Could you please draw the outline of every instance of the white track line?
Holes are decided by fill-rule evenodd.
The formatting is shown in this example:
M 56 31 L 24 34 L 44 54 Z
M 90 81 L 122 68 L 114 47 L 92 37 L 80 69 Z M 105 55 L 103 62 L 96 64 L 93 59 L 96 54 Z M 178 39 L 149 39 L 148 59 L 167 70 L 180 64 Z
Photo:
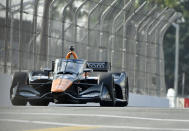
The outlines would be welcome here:
M 93 114 L 71 114 L 55 113 L 21 113 L 5 112 L 0 112 L 0 114 L 13 115 L 38 115 L 53 116 L 71 116 L 86 117 L 99 117 L 110 118 L 114 118 L 129 119 L 143 120 L 158 121 L 174 122 L 189 122 L 189 120 L 175 119 L 168 119 L 154 118 L 138 117 L 126 116 L 110 115 Z
M 189 129 L 172 128 L 160 128 L 146 127 L 142 127 L 126 126 L 115 126 L 111 125 L 113 126 L 107 125 L 93 125 L 85 124 L 69 123 L 62 123 L 54 122 L 40 121 L 36 121 L 24 120 L 8 119 L 0 119 L 0 121 L 5 122 L 11 122 L 22 123 L 37 124 L 46 125 L 61 126 L 74 126 L 89 127 L 103 128 L 107 128 L 122 129 L 128 129 L 143 130 L 148 130 L 153 131 L 151 130 L 166 131 L 188 131 Z

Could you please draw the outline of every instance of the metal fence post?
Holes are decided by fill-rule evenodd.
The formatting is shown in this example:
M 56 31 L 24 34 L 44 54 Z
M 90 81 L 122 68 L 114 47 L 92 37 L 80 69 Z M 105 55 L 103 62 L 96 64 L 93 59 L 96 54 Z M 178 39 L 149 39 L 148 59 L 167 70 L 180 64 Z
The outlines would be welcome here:
M 175 39 L 176 39 L 175 42 L 175 67 L 174 71 L 175 69 L 174 76 L 174 82 L 175 96 L 175 102 L 177 97 L 178 95 L 178 84 L 179 70 L 179 32 L 180 28 L 179 24 L 173 23 L 171 24 L 176 28 Z M 175 103 L 175 104 L 177 108 L 177 103 L 176 101 Z
M 144 14 L 144 17 L 135 25 L 136 31 L 135 37 L 136 41 L 136 49 L 137 51 L 140 45 L 139 44 L 140 41 L 139 38 L 139 31 L 142 27 L 141 26 L 145 23 L 148 18 L 149 17 L 150 17 L 157 8 L 157 5 L 153 6 L 147 13 L 148 14 Z M 139 91 L 140 88 L 138 86 L 143 85 L 144 85 L 144 89 L 147 84 L 146 81 L 146 71 L 144 71 L 144 75 L 145 75 L 143 79 L 144 79 L 145 83 L 144 84 L 140 83 L 141 81 L 140 79 L 139 81 L 137 77 L 138 84 L 137 82 L 137 90 Z M 141 62 L 137 60 L 137 58 L 136 58 L 136 62 L 135 63 L 139 62 Z M 139 67 L 140 68 L 141 64 L 140 66 L 140 63 L 138 65 Z M 138 70 L 140 71 L 138 72 L 141 72 L 139 68 Z M 137 76 L 140 78 L 142 76 Z
M 9 50 L 8 52 L 8 27 L 9 13 L 9 0 L 6 0 L 6 12 L 5 17 L 6 15 L 5 22 L 5 36 L 4 51 L 4 73 L 7 73 L 7 66 L 8 56 L 9 52 L 8 54 Z
M 149 41 L 148 39 L 152 38 L 152 34 L 153 35 L 155 36 L 154 41 L 154 43 L 153 42 L 153 40 L 151 43 L 156 45 L 155 46 L 156 50 L 156 55 L 155 53 L 156 57 L 155 58 L 157 59 L 156 64 L 157 62 L 156 67 L 156 74 L 158 78 L 156 78 L 157 85 L 156 90 L 157 88 L 157 96 L 161 96 L 161 88 L 164 89 L 165 89 L 165 86 L 162 86 L 165 84 L 161 83 L 163 84 L 160 83 L 164 81 L 161 80 L 164 79 L 164 76 L 161 76 L 160 73 L 160 63 L 161 65 L 160 58 L 160 50 L 161 46 L 160 48 L 161 45 L 159 45 L 158 38 L 159 37 L 157 33 L 156 32 L 158 29 L 161 23 L 166 21 L 166 19 L 168 19 L 173 12 L 173 10 L 171 9 L 165 8 L 161 13 L 160 17 L 158 17 L 160 18 L 156 20 L 158 21 L 155 21 L 153 25 L 148 29 L 147 34 L 148 36 L 147 40 Z
M 13 55 L 13 32 L 14 18 L 14 13 L 11 11 L 10 10 L 11 14 L 11 18 L 10 31 L 10 50 L 11 48 L 10 53 L 10 61 L 11 67 L 10 71 L 11 70 L 10 72 L 12 75 L 13 71 L 13 59 L 12 61 L 13 57 L 12 59 Z M 10 7 L 12 5 L 12 1 L 10 1 Z
M 150 59 L 148 64 L 148 59 L 147 61 L 146 68 L 145 70 L 147 71 L 147 69 L 150 70 L 149 72 L 152 73 L 154 72 L 151 72 L 152 70 L 149 69 L 153 68 L 153 66 L 154 65 L 150 64 L 151 62 L 152 64 L 153 60 L 151 60 L 156 58 L 153 58 L 152 54 L 149 54 L 149 50 L 153 50 L 150 48 L 150 46 L 157 43 L 151 43 L 153 42 L 149 40 L 149 34 L 148 36 L 149 31 L 154 25 L 157 21 L 161 21 L 162 20 L 164 16 L 163 17 L 161 16 L 165 14 L 163 14 L 166 10 L 166 8 L 161 11 L 159 11 L 159 12 L 155 17 L 149 24 L 148 22 L 148 26 L 145 28 L 145 32 L 146 36 L 145 34 L 146 48 L 146 57 L 151 56 L 151 57 Z M 148 81 L 150 82 L 147 84 L 147 90 L 149 95 L 151 95 L 149 87 L 151 87 L 152 89 L 152 81 Z M 146 78 L 148 79 L 151 78 L 153 78 L 153 74 L 152 75 L 148 73 L 147 74 L 147 76 L 150 76 Z M 148 45 L 149 47 L 150 49 L 148 49 Z M 151 85 L 149 85 L 150 83 Z
M 87 36 L 88 34 L 87 38 L 87 42 L 88 46 L 87 51 L 87 59 L 89 59 L 89 47 L 90 37 L 90 33 L 91 27 L 90 26 L 91 20 L 91 16 L 93 12 L 105 2 L 105 0 L 102 0 L 98 3 L 97 3 L 95 7 L 89 12 L 88 17 L 88 32 Z
M 76 10 L 75 15 L 75 21 L 74 25 L 75 23 L 74 32 L 74 41 L 76 48 L 75 48 L 77 53 L 78 49 L 77 38 L 77 22 L 78 14 L 80 10 L 88 1 L 89 0 L 85 0 Z
M 49 38 L 49 34 L 51 37 L 50 33 L 51 35 L 51 31 L 50 31 L 52 24 L 51 26 L 52 18 L 53 8 L 52 10 L 54 3 L 57 1 L 55 0 L 51 0 L 49 7 L 49 11 L 47 12 L 49 12 L 47 20 L 48 19 L 49 19 L 48 26 L 48 32 L 47 30 L 48 34 L 47 38 L 48 36 L 47 41 L 47 54 L 46 52 L 47 57 L 46 61 L 46 65 L 47 67 L 50 59 L 50 48 L 49 50 L 50 46 L 49 44 L 51 43 L 51 39 Z
M 182 75 L 182 97 L 186 96 L 185 95 L 185 72 L 183 72 Z
M 42 20 L 42 28 L 40 40 L 40 48 L 39 63 L 38 61 L 39 65 L 38 64 L 39 68 L 41 66 L 48 66 L 46 65 L 48 60 L 47 61 L 48 55 L 47 57 L 48 53 L 48 47 L 49 43 L 48 43 L 49 27 L 49 23 L 50 9 L 51 3 L 55 0 L 47 0 L 49 1 L 44 1 L 43 15 Z
M 22 50 L 22 40 L 23 36 L 22 38 L 23 32 L 22 34 L 23 30 L 22 32 L 23 29 L 22 28 L 23 16 L 22 12 L 23 14 L 23 0 L 21 0 L 20 5 L 20 15 L 19 28 L 19 73 L 21 71 L 22 67 L 22 53 L 23 55 Z
M 151 59 L 148 57 L 148 46 L 149 46 L 146 39 L 146 34 L 145 32 L 146 30 L 157 16 L 159 14 L 157 13 L 161 11 L 160 10 L 158 7 L 156 10 L 155 9 L 153 13 L 152 11 L 152 15 L 146 19 L 146 20 L 143 24 L 141 28 L 140 27 L 139 31 L 141 34 L 141 44 L 143 44 L 144 48 L 144 57 L 145 61 L 144 64 L 145 68 L 143 69 L 145 69 L 145 73 L 146 87 L 144 88 L 144 92 L 146 92 L 149 96 L 149 92 L 148 92 L 150 80 L 149 81 L 150 76 L 149 78 L 149 73 L 147 69 L 148 63 Z
M 39 0 L 35 0 L 34 3 L 34 7 L 33 22 L 33 33 L 34 37 L 33 44 L 33 62 L 34 66 L 33 64 L 34 68 L 32 69 L 36 70 L 36 65 L 37 57 L 36 53 L 37 54 L 36 50 L 36 46 L 37 34 L 37 20 L 38 6 Z
M 126 43 L 127 38 L 128 37 L 124 35 L 126 35 L 126 31 L 128 26 L 132 26 L 130 24 L 134 25 L 131 23 L 133 22 L 131 22 L 135 15 L 136 16 L 137 16 L 147 3 L 148 2 L 145 2 L 141 4 L 136 10 L 137 11 L 135 11 L 127 18 L 126 19 L 124 23 L 123 24 L 123 46 L 122 61 L 123 61 L 122 64 L 122 69 L 124 72 L 125 68 L 124 70 L 125 62 L 125 54 L 126 50 L 125 46 L 126 48 L 125 44 L 129 44 L 130 43 Z M 134 57 L 134 64 L 133 79 L 133 89 L 136 88 L 136 83 L 135 85 L 136 81 L 136 77 L 135 79 L 136 73 L 136 45 L 134 42 L 135 46 L 134 44 L 135 48 L 134 46 L 135 50 L 134 48 L 135 52 Z M 133 31 L 135 31 L 134 29 Z
M 111 48 L 111 53 L 109 53 L 108 57 L 110 54 L 110 61 L 112 64 L 113 66 L 113 60 L 115 49 L 115 47 L 114 47 L 116 43 L 115 41 L 116 33 L 116 29 L 118 30 L 120 28 L 116 28 L 116 21 L 120 18 L 118 17 L 121 17 L 122 13 L 130 15 L 129 14 L 130 12 L 128 11 L 127 13 L 127 9 L 130 10 L 132 10 L 132 4 L 136 1 L 134 0 L 130 0 L 130 1 L 126 3 L 126 4 L 121 11 L 117 14 L 113 20 L 112 28 L 111 41 L 111 46 L 110 50 Z M 124 50 L 125 49 L 123 45 L 122 48 L 120 46 L 120 50 L 121 52 L 124 51 Z M 122 57 L 121 60 L 123 64 L 124 62 L 123 58 Z M 118 25 L 120 26 L 117 26 L 121 28 L 123 25 L 123 23 L 121 23 L 122 26 Z M 121 19 L 123 19 L 122 22 L 124 22 L 124 17 Z M 111 67 L 114 68 L 114 66 Z M 123 66 L 122 69 L 123 71 Z
M 164 25 L 161 29 L 159 33 L 160 35 L 160 41 L 159 39 L 160 44 L 163 44 L 163 39 L 165 34 L 167 30 L 175 20 L 181 17 L 181 15 L 177 13 L 174 13 L 170 19 L 168 20 L 167 24 Z M 175 108 L 177 106 L 176 102 L 177 94 L 178 83 L 177 82 L 179 81 L 175 80 L 175 86 L 174 84 L 175 92 L 174 100 Z M 178 74 L 177 76 L 178 71 L 178 67 L 175 66 L 175 75 L 176 73 L 175 79 L 178 79 Z M 177 64 L 178 60 L 175 56 L 175 60 L 177 60 L 175 62 L 177 66 Z M 176 44 L 175 46 L 177 46 Z M 177 42 L 176 43 L 177 45 Z
M 72 4 L 74 0 L 70 0 L 65 6 L 62 11 L 62 58 L 64 55 L 64 42 L 65 34 L 64 32 L 65 28 L 64 30 L 65 26 L 65 13 L 67 8 Z
M 123 41 L 124 46 L 125 50 L 125 58 L 124 58 L 125 69 L 127 72 L 129 76 L 130 90 L 134 92 L 135 92 L 134 90 L 138 88 L 135 88 L 135 84 L 134 80 L 135 80 L 134 76 L 135 72 L 131 69 L 135 66 L 130 64 L 130 57 L 133 55 L 130 50 L 131 50 L 130 47 L 131 46 L 133 45 L 134 46 L 134 50 L 136 50 L 136 47 L 137 43 L 135 37 L 137 33 L 136 28 L 136 24 L 134 24 L 140 22 L 140 18 L 141 19 L 145 16 L 147 12 L 146 8 L 145 8 L 146 6 L 148 4 L 144 4 L 145 6 L 145 7 L 144 7 L 140 9 L 140 12 L 137 11 L 138 9 L 132 13 L 134 14 L 132 15 L 130 15 L 126 20 L 124 24 L 123 31 L 123 35 L 125 35 Z M 135 53 L 135 57 L 134 59 L 136 59 L 136 55 Z M 134 61 L 133 63 L 136 65 L 135 63 L 137 63 Z M 135 52 L 136 54 L 136 51 L 134 51 Z M 132 59 L 134 58 L 131 58 Z
M 99 49 L 100 47 L 99 52 L 99 61 L 102 61 L 102 43 L 105 41 L 102 41 L 103 33 L 103 29 L 104 21 L 106 17 L 106 15 L 113 9 L 111 8 L 115 8 L 113 7 L 117 5 L 116 4 L 121 0 L 114 0 L 109 7 L 105 10 L 101 16 L 100 21 L 101 22 L 100 29 L 100 38 Z M 109 44 L 108 47 L 107 56 L 108 58 L 109 52 Z M 110 61 L 108 60 L 110 59 L 106 58 L 107 61 Z

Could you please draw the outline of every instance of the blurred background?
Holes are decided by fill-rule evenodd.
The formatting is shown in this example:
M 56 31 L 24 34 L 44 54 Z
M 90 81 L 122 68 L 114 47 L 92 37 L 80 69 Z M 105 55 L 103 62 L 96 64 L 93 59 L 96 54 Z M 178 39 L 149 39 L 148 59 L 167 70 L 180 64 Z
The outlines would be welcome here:
M 47 67 L 51 68 L 51 61 L 55 59 L 64 57 L 69 50 L 70 45 L 74 46 L 79 58 L 86 59 L 90 61 L 106 61 L 111 62 L 112 70 L 114 72 L 126 71 L 129 76 L 130 92 L 138 94 L 165 97 L 169 88 L 175 88 L 178 95 L 187 97 L 189 94 L 189 43 L 189 0 L 98 0 L 12 0 L 0 0 L 0 73 L 11 74 L 18 71 L 25 71 L 38 70 Z

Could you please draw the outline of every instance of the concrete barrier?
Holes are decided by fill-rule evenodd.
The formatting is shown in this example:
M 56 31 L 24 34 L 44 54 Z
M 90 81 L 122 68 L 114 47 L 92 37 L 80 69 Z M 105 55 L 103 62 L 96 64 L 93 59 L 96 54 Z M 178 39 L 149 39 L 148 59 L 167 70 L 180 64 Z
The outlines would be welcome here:
M 9 97 L 9 92 L 12 80 L 12 79 L 11 75 L 5 74 L 0 73 L 0 106 L 10 106 L 11 104 Z
M 149 96 L 141 95 L 130 93 L 129 100 L 129 105 L 127 106 L 132 106 L 139 107 L 137 106 L 142 107 L 151 107 L 164 108 L 168 108 L 169 106 L 169 100 L 166 98 L 162 98 L 154 96 Z

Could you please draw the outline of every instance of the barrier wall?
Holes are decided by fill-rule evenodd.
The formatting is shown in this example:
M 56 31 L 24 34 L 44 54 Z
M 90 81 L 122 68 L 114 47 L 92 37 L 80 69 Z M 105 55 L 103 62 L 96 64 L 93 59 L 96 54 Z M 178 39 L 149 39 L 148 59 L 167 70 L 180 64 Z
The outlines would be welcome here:
M 139 95 L 137 94 L 130 93 L 129 100 L 129 104 L 128 106 L 143 107 L 149 107 L 164 108 L 168 108 L 169 106 L 169 100 L 166 98 L 162 98 L 154 96 Z
M 5 74 L 1 74 L 0 72 L 0 106 L 10 106 L 11 105 L 9 97 L 9 91 L 11 84 L 12 79 L 10 75 Z

